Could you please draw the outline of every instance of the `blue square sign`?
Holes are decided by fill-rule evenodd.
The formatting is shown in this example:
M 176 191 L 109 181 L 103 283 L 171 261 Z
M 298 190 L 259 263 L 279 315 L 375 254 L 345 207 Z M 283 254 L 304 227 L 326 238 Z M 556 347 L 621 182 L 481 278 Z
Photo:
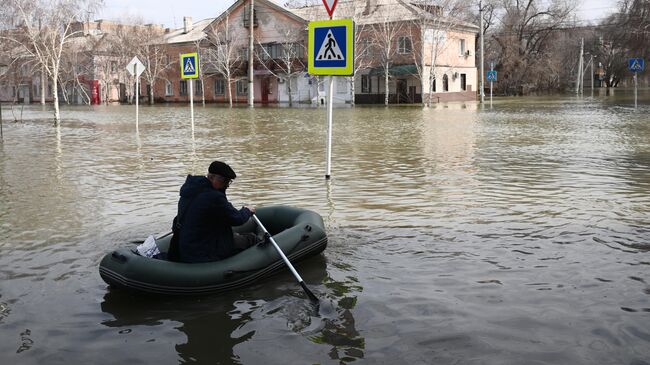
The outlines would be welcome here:
M 644 70 L 644 59 L 642 58 L 630 58 L 628 61 L 628 67 L 629 71 L 636 73 L 641 72 Z
M 316 46 L 313 51 L 314 63 L 315 67 L 346 67 L 346 54 L 345 54 L 347 38 L 346 34 L 347 28 L 344 26 L 333 26 L 331 27 L 320 27 L 314 29 L 314 42 Z

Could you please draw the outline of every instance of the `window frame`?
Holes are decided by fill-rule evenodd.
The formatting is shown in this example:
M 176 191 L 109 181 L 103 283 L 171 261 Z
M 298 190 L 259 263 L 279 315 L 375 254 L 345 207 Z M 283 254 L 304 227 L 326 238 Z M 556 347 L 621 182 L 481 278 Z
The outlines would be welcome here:
M 245 78 L 244 79 L 240 79 L 236 81 L 236 94 L 239 96 L 246 96 L 248 93 L 248 80 L 249 79 Z
M 165 96 L 173 96 L 173 82 L 169 80 L 165 80 Z
M 217 96 L 221 96 L 225 95 L 225 79 L 221 77 L 214 79 L 214 95 Z
M 409 54 L 413 52 L 413 48 L 412 41 L 410 36 L 401 36 L 399 37 L 398 38 L 398 53 L 401 54 Z
M 188 84 L 187 80 L 181 80 L 179 83 L 179 96 L 188 96 Z
M 370 94 L 372 91 L 372 84 L 371 77 L 368 73 L 367 75 L 361 75 L 361 93 L 365 93 Z

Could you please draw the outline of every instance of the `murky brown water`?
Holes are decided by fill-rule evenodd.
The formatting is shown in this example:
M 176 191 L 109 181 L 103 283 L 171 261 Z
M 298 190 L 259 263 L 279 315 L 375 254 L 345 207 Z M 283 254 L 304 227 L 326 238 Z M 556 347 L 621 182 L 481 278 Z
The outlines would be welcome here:
M 141 107 L 139 135 L 135 134 L 133 107 L 66 108 L 59 130 L 41 119 L 50 115 L 30 106 L 21 123 L 6 122 L 10 114 L 5 106 L 4 143 L 0 145 L 0 363 L 9 364 L 261 363 L 504 364 L 650 364 L 650 107 L 631 110 L 629 94 L 621 99 L 508 99 L 482 111 L 474 103 L 441 105 L 434 109 L 404 108 L 335 109 L 334 151 L 331 183 L 324 182 L 325 120 L 324 109 L 249 109 L 198 108 L 193 136 L 186 107 Z M 331 242 L 323 255 L 298 264 L 297 269 L 324 304 L 316 313 L 287 271 L 242 291 L 199 298 L 156 298 L 135 296 L 108 289 L 97 273 L 99 260 L 108 251 L 152 233 L 166 232 L 174 215 L 178 189 L 187 173 L 201 174 L 213 158 L 229 161 L 240 176 L 228 192 L 233 203 L 286 204 L 312 209 L 324 216 Z

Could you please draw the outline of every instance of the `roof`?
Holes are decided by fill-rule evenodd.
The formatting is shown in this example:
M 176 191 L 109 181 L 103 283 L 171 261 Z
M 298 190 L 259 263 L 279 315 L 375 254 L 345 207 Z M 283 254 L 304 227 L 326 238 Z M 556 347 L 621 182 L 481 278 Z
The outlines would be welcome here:
M 170 44 L 177 43 L 188 43 L 197 41 L 203 39 L 206 35 L 205 30 L 216 18 L 208 18 L 195 22 L 193 22 L 192 27 L 187 33 L 184 33 L 184 27 L 173 30 L 169 33 L 165 34 L 164 38 L 166 43 Z
M 387 22 L 392 22 L 422 20 L 429 20 L 433 22 L 450 24 L 454 28 L 464 29 L 473 32 L 479 32 L 479 27 L 475 25 L 450 16 L 437 16 L 415 5 L 416 1 L 396 0 L 371 0 L 361 1 L 358 0 L 354 1 L 338 2 L 333 18 L 353 18 L 357 24 L 375 24 Z M 323 5 L 313 5 L 290 10 L 295 14 L 310 21 L 327 19 L 329 17 Z
M 259 4 L 263 4 L 279 12 L 284 14 L 297 21 L 303 23 L 305 23 L 307 19 L 298 15 L 293 9 L 289 9 L 275 3 L 275 2 L 267 0 L 254 0 L 257 2 L 255 4 L 256 8 Z M 250 1 L 248 0 L 237 0 L 227 9 L 223 12 L 216 18 L 213 19 L 215 24 L 219 23 L 226 16 L 231 13 L 239 6 L 243 3 Z

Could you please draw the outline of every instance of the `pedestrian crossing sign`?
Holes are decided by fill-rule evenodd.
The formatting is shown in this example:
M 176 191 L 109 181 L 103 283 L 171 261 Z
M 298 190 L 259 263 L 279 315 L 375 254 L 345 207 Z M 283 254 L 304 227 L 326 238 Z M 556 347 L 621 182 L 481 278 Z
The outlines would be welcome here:
M 184 79 L 191 79 L 198 78 L 198 72 L 199 68 L 198 61 L 198 55 L 195 51 L 194 53 L 180 54 L 181 78 Z
M 641 72 L 644 70 L 644 59 L 642 58 L 630 58 L 628 61 L 628 69 L 632 72 L 636 73 Z
M 327 75 L 350 76 L 354 75 L 354 24 L 352 19 L 338 19 L 334 20 L 314 21 L 309 23 L 308 30 L 308 73 L 314 75 Z

